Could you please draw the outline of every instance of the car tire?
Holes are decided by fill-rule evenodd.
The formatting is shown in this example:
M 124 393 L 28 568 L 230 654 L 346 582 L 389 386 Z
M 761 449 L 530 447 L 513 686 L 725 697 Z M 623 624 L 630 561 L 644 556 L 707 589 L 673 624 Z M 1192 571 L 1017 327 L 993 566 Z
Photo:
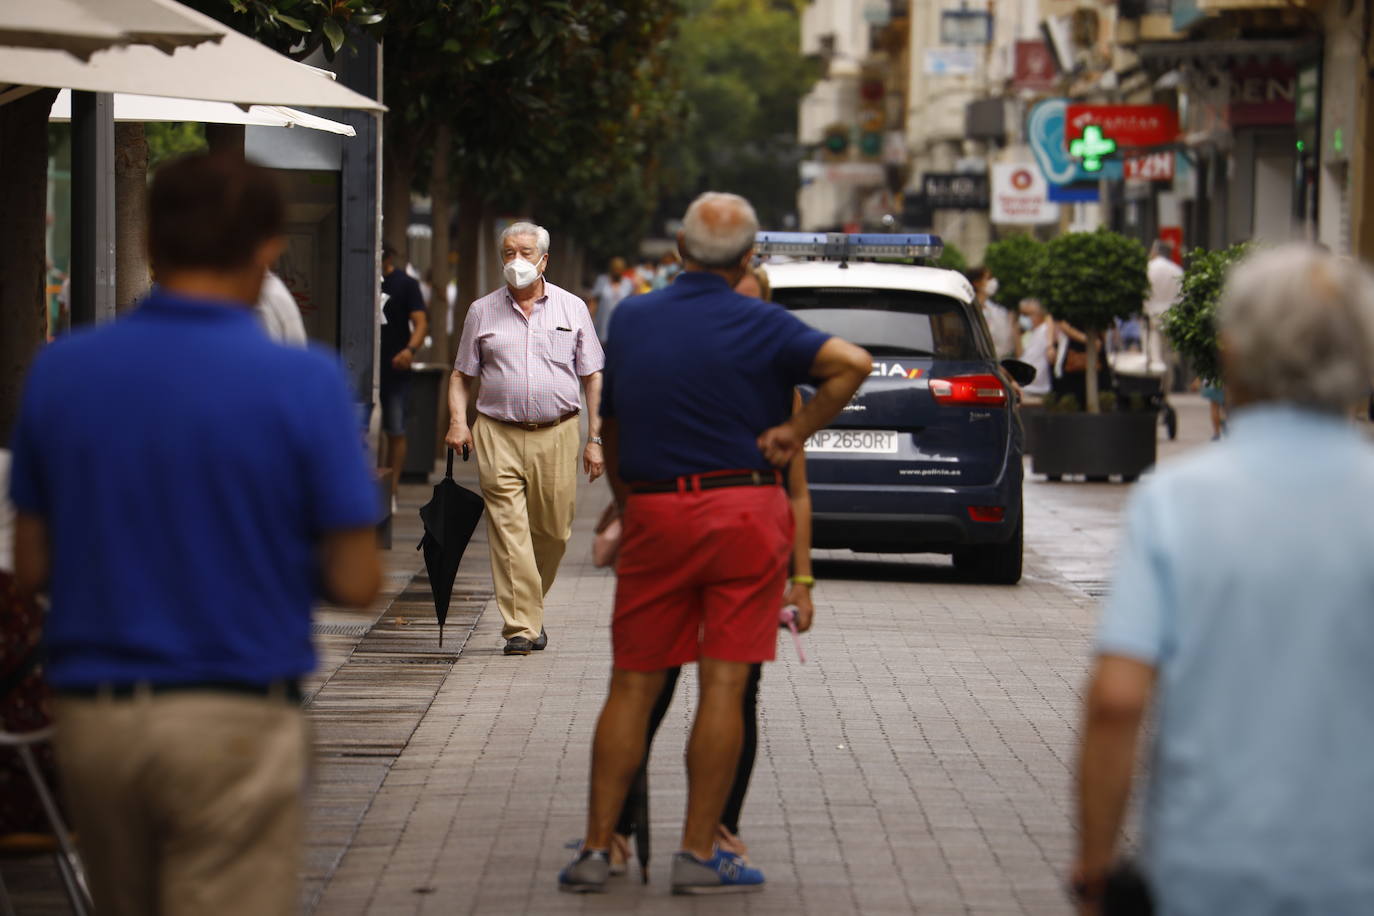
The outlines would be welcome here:
M 1023 555 L 1023 521 L 1019 521 L 1011 539 L 1003 543 L 972 546 L 958 549 L 952 554 L 955 569 L 976 581 L 987 584 L 1016 585 L 1022 577 Z

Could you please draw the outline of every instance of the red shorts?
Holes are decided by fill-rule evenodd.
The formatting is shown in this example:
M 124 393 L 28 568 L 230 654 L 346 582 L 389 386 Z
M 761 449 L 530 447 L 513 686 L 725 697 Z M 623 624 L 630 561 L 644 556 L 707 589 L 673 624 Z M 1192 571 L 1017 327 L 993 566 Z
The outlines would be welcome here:
M 790 502 L 782 486 L 742 486 L 692 492 L 631 494 L 625 509 L 617 570 L 618 581 L 612 627 L 614 663 L 617 668 L 652 672 L 704 658 L 751 663 L 774 660 L 779 614 L 794 534 Z

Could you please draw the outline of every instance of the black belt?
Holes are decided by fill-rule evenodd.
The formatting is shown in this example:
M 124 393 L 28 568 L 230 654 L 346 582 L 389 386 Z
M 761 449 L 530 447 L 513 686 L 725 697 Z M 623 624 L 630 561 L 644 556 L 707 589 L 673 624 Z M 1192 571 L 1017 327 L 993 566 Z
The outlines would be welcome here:
M 688 475 L 669 480 L 634 483 L 628 484 L 629 490 L 633 493 L 690 492 L 694 490 L 706 490 L 729 487 L 762 486 L 779 486 L 782 482 L 780 472 L 774 471 L 745 471 L 709 474 Z
M 113 699 L 131 699 L 145 692 L 152 695 L 182 692 L 228 693 L 268 698 L 277 697 L 299 705 L 303 697 L 299 679 L 280 679 L 267 684 L 257 684 L 229 681 L 203 681 L 157 684 L 148 682 L 108 683 L 93 686 L 56 688 L 55 693 L 59 696 L 88 699 L 106 698 Z
M 483 414 L 481 416 L 499 423 L 523 429 L 529 431 L 554 427 L 559 425 L 579 415 L 579 410 L 572 410 L 555 420 L 539 422 L 512 421 Z

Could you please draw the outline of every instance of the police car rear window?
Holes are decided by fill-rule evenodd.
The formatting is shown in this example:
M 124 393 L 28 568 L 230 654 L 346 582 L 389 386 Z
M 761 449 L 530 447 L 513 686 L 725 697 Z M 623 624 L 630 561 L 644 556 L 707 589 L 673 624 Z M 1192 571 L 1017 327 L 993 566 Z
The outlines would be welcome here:
M 816 329 L 860 345 L 876 356 L 910 356 L 957 360 L 981 359 L 975 334 L 962 304 L 948 297 L 911 291 L 855 288 L 775 288 L 773 298 Z

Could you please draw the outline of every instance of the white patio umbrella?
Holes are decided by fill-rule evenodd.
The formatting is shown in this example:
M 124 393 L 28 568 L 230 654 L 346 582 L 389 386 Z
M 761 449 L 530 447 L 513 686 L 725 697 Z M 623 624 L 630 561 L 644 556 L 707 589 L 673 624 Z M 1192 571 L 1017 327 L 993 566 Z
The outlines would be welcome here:
M 116 122 L 151 122 L 168 121 L 237 124 L 278 127 L 301 127 L 355 137 L 356 131 L 352 126 L 287 107 L 256 105 L 245 108 L 230 103 L 157 96 L 149 96 L 115 93 L 113 97 L 113 117 Z M 51 110 L 50 121 L 61 122 L 71 121 L 71 91 L 63 89 L 58 95 Z
M 169 55 L 149 45 L 109 48 L 84 62 L 61 50 L 14 47 L 0 52 L 0 104 L 18 97 L 29 87 L 51 87 L 93 92 L 124 93 L 229 102 L 240 105 L 282 105 L 341 108 L 384 111 L 379 102 L 311 72 L 254 40 L 228 29 L 217 42 L 178 48 Z M 169 0 L 65 0 L 103 9 L 109 1 L 112 15 L 126 4 L 151 5 L 185 18 L 198 29 L 224 29 L 212 19 Z M 4 6 L 19 5 L 18 0 L 5 0 Z
M 150 0 L 5 0 L 0 6 L 0 46 L 56 50 L 87 61 L 96 52 L 113 47 L 135 44 L 147 44 L 169 53 L 177 47 L 218 40 L 229 29 L 217 23 L 210 26 L 192 21 L 175 11 L 160 6 Z

